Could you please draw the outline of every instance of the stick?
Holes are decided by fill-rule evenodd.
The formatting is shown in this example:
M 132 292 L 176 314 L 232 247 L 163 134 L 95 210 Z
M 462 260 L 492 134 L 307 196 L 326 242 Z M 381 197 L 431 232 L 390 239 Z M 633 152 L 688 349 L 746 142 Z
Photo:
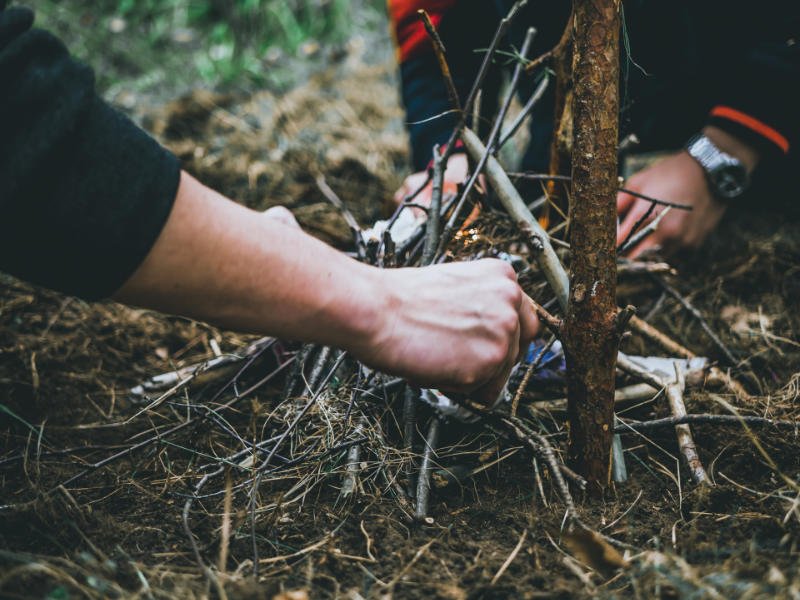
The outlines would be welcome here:
M 544 94 L 548 86 L 550 79 L 549 75 L 545 75 L 532 94 L 521 111 L 515 118 L 511 125 L 501 134 L 499 142 L 497 144 L 497 150 L 501 149 L 515 134 L 525 119 L 531 112 Z
M 660 390 L 647 383 L 641 383 L 615 389 L 615 403 L 622 403 L 626 402 L 646 400 L 654 397 Z M 560 398 L 558 399 L 533 402 L 531 406 L 532 410 L 541 410 L 553 412 L 558 412 L 565 411 L 567 407 L 567 398 Z
M 662 286 L 665 291 L 674 298 L 697 320 L 701 327 L 725 357 L 731 365 L 736 365 L 738 361 L 732 353 L 711 328 L 699 310 L 661 277 L 652 274 L 653 279 Z
M 415 516 L 418 520 L 427 517 L 431 482 L 431 473 L 433 469 L 432 458 L 435 453 L 438 443 L 440 422 L 438 417 L 434 416 L 431 421 L 427 435 L 425 448 L 418 478 L 416 494 L 416 505 Z
M 770 419 L 765 417 L 730 415 L 702 414 L 686 414 L 680 417 L 669 417 L 639 422 L 626 422 L 616 426 L 615 432 L 622 433 L 634 431 L 638 432 L 686 424 L 735 425 L 740 425 L 744 424 L 767 427 L 774 427 L 784 429 L 791 429 L 800 432 L 800 421 Z
M 637 316 L 633 316 L 629 322 L 630 328 L 659 346 L 668 353 L 688 359 L 698 357 L 695 353 L 681 345 L 653 326 Z M 711 367 L 708 372 L 708 382 L 721 384 L 739 398 L 745 400 L 750 400 L 751 396 L 742 385 L 725 372 L 717 367 Z
M 412 499 L 415 493 L 412 474 L 413 464 L 413 445 L 416 428 L 416 406 L 419 395 L 418 391 L 410 385 L 407 385 L 405 389 L 403 411 L 403 434 L 404 448 L 410 457 L 407 472 L 408 479 L 407 484 L 407 495 Z
M 667 207 L 653 220 L 645 227 L 639 231 L 635 232 L 636 228 L 640 225 L 635 225 L 628 237 L 616 251 L 623 254 L 637 245 L 647 237 L 656 231 L 661 221 L 669 212 L 674 207 Z M 642 220 L 646 219 L 655 205 L 651 205 L 651 208 L 643 215 Z
M 496 583 L 516 557 L 521 549 L 526 539 L 528 532 L 525 528 L 517 544 L 492 579 L 490 583 L 491 586 L 495 585 Z
M 427 33 L 432 42 L 433 49 L 435 54 L 446 85 L 449 98 L 454 109 L 461 111 L 461 107 L 457 90 L 452 78 L 446 58 L 446 52 L 445 47 L 438 33 L 427 12 L 423 9 L 419 9 L 417 13 L 422 20 Z
M 693 210 L 693 207 L 690 205 L 672 202 L 659 199 L 624 187 L 620 187 L 619 191 L 626 193 L 637 198 L 643 199 L 653 204 L 668 207 L 689 211 Z
M 433 179 L 430 210 L 428 216 L 425 241 L 421 263 L 423 267 L 433 263 L 439 243 L 439 237 L 440 215 L 442 199 L 444 174 L 445 170 L 438 143 L 433 150 Z
M 325 179 L 324 175 L 320 174 L 315 180 L 316 185 L 323 195 L 333 206 L 339 210 L 345 220 L 353 235 L 356 245 L 356 250 L 360 258 L 363 259 L 364 249 L 365 247 L 361 227 L 353 215 L 343 202 L 328 184 Z
M 510 412 L 512 417 L 516 417 L 519 402 L 527 386 L 532 375 L 539 367 L 544 357 L 551 348 L 556 340 L 556 336 L 552 336 L 545 346 L 541 349 L 536 357 L 528 367 L 521 381 L 513 399 Z
M 354 444 L 348 451 L 345 477 L 341 488 L 340 497 L 347 498 L 356 492 L 358 487 L 358 475 L 360 468 L 360 444 Z M 357 437 L 361 437 L 362 432 L 364 428 L 364 423 L 360 422 L 356 427 L 354 433 Z
M 683 399 L 683 393 L 685 382 L 682 372 L 676 363 L 674 364 L 675 374 L 675 380 L 668 382 L 657 375 L 642 368 L 631 360 L 620 353 L 618 360 L 618 365 L 621 369 L 655 387 L 663 388 L 667 397 L 673 417 L 678 418 L 684 417 L 687 413 Z M 680 424 L 675 426 L 679 447 L 690 471 L 692 478 L 696 484 L 711 484 L 700 459 L 688 424 Z

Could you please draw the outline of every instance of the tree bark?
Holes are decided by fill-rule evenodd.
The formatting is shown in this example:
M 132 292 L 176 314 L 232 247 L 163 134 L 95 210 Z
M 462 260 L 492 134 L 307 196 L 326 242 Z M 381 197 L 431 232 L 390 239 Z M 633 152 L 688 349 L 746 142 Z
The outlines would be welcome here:
M 620 336 L 616 326 L 616 272 L 615 263 L 619 61 L 619 0 L 574 0 L 573 101 L 574 136 L 572 162 L 572 188 L 570 212 L 571 254 L 570 297 L 563 333 L 568 372 L 568 414 L 570 437 L 568 456 L 574 468 L 589 481 L 590 492 L 598 496 L 609 485 L 614 414 L 615 365 Z

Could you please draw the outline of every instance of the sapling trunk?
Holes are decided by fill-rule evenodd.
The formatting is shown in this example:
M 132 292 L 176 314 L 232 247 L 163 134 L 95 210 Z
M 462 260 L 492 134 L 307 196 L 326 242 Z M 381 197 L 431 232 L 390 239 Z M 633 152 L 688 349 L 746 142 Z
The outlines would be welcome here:
M 614 413 L 615 366 L 620 334 L 616 325 L 616 266 L 615 262 L 617 169 L 619 55 L 619 0 L 574 0 L 573 105 L 574 133 L 572 163 L 572 187 L 570 211 L 571 257 L 570 290 L 567 314 L 562 331 L 568 370 L 568 415 L 570 434 L 568 456 L 573 467 L 588 480 L 590 493 L 601 494 L 609 483 Z

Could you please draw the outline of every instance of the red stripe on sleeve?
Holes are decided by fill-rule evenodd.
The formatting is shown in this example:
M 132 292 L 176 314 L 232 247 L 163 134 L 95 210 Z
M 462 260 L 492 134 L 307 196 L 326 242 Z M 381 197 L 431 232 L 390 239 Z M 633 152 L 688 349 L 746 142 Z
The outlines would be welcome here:
M 388 8 L 393 30 L 400 53 L 400 60 L 402 61 L 431 47 L 427 34 L 417 11 L 423 9 L 427 11 L 434 26 L 438 27 L 445 13 L 455 4 L 457 0 L 388 0 Z
M 750 129 L 765 138 L 779 147 L 783 153 L 788 153 L 790 145 L 788 139 L 775 129 L 761 121 L 736 109 L 726 106 L 715 106 L 710 113 L 712 117 L 724 118 L 737 123 Z

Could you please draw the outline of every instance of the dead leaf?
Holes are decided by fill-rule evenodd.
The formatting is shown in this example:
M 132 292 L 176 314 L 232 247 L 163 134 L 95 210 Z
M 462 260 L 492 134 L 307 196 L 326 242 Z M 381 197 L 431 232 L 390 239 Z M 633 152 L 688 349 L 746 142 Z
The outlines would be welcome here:
M 607 576 L 613 574 L 617 569 L 629 567 L 629 563 L 620 553 L 596 532 L 586 528 L 576 526 L 562 536 L 565 545 L 578 560 Z

